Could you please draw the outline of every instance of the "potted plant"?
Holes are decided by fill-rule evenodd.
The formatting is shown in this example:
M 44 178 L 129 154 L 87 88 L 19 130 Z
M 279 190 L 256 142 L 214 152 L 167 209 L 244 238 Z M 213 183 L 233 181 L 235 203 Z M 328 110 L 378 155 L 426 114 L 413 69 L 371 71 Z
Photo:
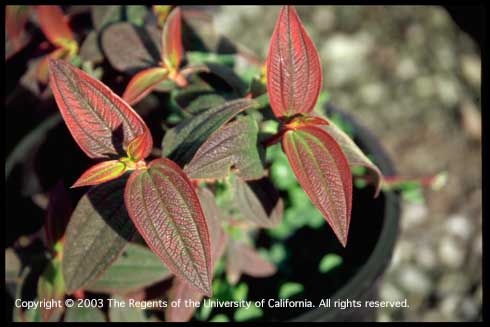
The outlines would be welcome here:
M 9 225 L 6 280 L 11 294 L 14 320 L 25 321 L 200 321 L 292 320 L 366 320 L 372 310 L 348 310 L 357 307 L 344 301 L 373 299 L 376 283 L 387 267 L 396 239 L 400 212 L 397 190 L 416 193 L 422 185 L 440 185 L 441 176 L 420 180 L 406 180 L 395 176 L 394 167 L 376 139 L 351 117 L 328 104 L 326 93 L 322 92 L 322 69 L 317 52 L 293 6 L 281 8 L 264 65 L 244 48 L 212 33 L 205 10 L 167 6 L 113 6 L 81 8 L 71 13 L 69 25 L 63 11 L 57 6 L 37 6 L 29 11 L 9 8 L 8 12 L 34 13 L 45 36 L 55 49 L 31 66 L 23 79 L 36 95 L 59 110 L 19 141 L 6 162 L 6 176 L 9 187 L 9 216 L 30 216 L 36 224 L 25 224 L 17 220 Z M 22 52 L 27 16 L 7 21 L 10 41 Z M 50 84 L 45 83 L 43 70 L 49 71 Z

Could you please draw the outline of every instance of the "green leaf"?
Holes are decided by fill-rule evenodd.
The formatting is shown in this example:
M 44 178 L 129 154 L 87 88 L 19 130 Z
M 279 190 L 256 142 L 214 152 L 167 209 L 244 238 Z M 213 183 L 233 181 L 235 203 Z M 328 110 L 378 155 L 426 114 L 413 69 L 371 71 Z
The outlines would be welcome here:
M 248 321 L 251 320 L 259 318 L 263 316 L 263 312 L 261 308 L 257 307 L 253 304 L 248 309 L 244 307 L 239 308 L 235 311 L 234 316 L 234 320 L 238 322 Z
M 292 297 L 304 291 L 304 287 L 302 284 L 293 282 L 286 282 L 281 285 L 279 291 L 279 298 L 283 299 L 287 299 Z
M 241 112 L 251 107 L 256 103 L 252 100 L 246 99 L 240 99 L 227 102 L 221 106 L 215 107 L 184 121 L 177 126 L 167 131 L 162 142 L 162 146 L 163 156 L 168 157 L 180 164 L 186 164 L 191 160 L 194 154 L 201 145 L 215 131 Z
M 326 273 L 337 267 L 342 264 L 343 260 L 339 255 L 335 254 L 326 254 L 321 260 L 318 268 L 321 273 Z
M 131 307 L 128 305 L 128 301 L 124 298 L 116 296 L 111 297 L 119 302 L 125 303 L 127 304 L 123 307 L 115 305 L 110 305 L 108 313 L 110 322 L 147 322 L 148 320 L 145 315 L 145 311 L 139 308 Z
M 219 54 L 212 52 L 188 51 L 190 52 L 186 52 L 186 56 L 189 64 L 194 65 L 209 63 L 216 63 L 227 66 L 233 68 L 235 63 L 235 59 L 236 55 L 232 54 Z
M 256 121 L 249 117 L 245 117 L 224 126 L 213 133 L 202 145 L 198 150 L 191 161 L 184 170 L 190 178 L 197 179 L 213 180 L 226 178 L 232 169 L 239 176 L 245 180 L 251 180 L 260 178 L 264 175 L 264 171 L 258 147 L 258 127 Z
M 146 247 L 133 243 L 129 243 L 119 258 L 94 282 L 88 285 L 85 289 L 96 292 L 105 292 L 119 294 L 126 294 L 139 289 L 147 287 L 159 281 L 170 277 L 171 273 L 168 269 L 161 261 L 159 257 Z
M 242 300 L 246 300 L 248 295 L 248 286 L 246 283 L 242 282 L 234 288 L 232 292 L 232 296 L 233 300 L 238 301 Z
M 191 102 L 185 107 L 186 111 L 194 115 L 199 114 L 209 109 L 223 105 L 227 100 L 221 96 L 214 94 L 203 94 L 198 96 Z M 183 94 L 176 97 L 176 102 L 183 105 L 183 99 L 184 95 Z
M 217 314 L 219 315 L 215 315 L 209 322 L 228 322 L 230 321 L 228 317 L 226 315 L 222 314 Z
M 63 300 L 65 290 L 60 258 L 56 258 L 47 262 L 47 266 L 45 268 L 38 281 L 37 292 L 39 300 L 52 301 L 59 301 Z M 42 305 L 41 310 L 41 316 L 43 321 L 58 321 L 64 311 L 64 307 L 54 307 L 49 309 Z
M 74 306 L 66 310 L 64 321 L 67 322 L 105 322 L 106 320 L 103 312 L 96 308 L 88 306 L 88 307 L 83 306 L 83 307 Z
M 122 251 L 134 234 L 136 230 L 125 208 L 123 193 L 127 178 L 123 177 L 92 188 L 81 198 L 72 215 L 66 231 L 62 267 L 67 293 L 70 294 L 95 280 L 118 258 Z

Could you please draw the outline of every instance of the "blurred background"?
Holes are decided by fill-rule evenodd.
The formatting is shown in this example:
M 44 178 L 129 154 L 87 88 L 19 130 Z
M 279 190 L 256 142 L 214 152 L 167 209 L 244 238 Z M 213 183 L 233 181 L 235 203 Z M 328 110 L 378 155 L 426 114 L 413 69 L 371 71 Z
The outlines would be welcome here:
M 426 191 L 424 203 L 404 203 L 400 236 L 391 265 L 384 278 L 380 293 L 381 299 L 390 300 L 409 298 L 410 308 L 401 310 L 385 309 L 378 312 L 377 321 L 458 321 L 481 320 L 482 293 L 481 114 L 480 104 L 481 88 L 481 51 L 479 46 L 478 21 L 473 10 L 432 6 L 297 6 L 298 12 L 320 53 L 324 71 L 324 85 L 333 104 L 350 113 L 377 135 L 395 163 L 401 176 L 423 176 L 445 170 L 449 173 L 448 184 L 438 192 Z M 222 6 L 215 11 L 217 30 L 255 51 L 262 58 L 266 57 L 269 41 L 278 13 L 277 6 Z M 476 33 L 474 40 L 461 27 L 468 18 L 475 18 L 468 31 Z

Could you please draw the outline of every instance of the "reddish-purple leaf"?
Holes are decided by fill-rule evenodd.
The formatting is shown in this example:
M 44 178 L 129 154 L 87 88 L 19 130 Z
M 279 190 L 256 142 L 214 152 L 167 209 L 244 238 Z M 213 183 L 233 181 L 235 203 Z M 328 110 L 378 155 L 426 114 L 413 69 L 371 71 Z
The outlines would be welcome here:
M 150 133 L 148 129 L 145 133 L 140 135 L 135 138 L 128 144 L 127 149 L 127 154 L 129 159 L 136 163 L 141 160 L 146 158 L 147 154 L 147 149 L 152 147 L 152 144 L 148 145 L 147 142 L 152 141 L 151 135 L 145 135 Z
M 83 173 L 81 177 L 70 187 L 72 188 L 100 184 L 114 179 L 121 176 L 126 170 L 126 165 L 122 162 L 118 160 L 111 160 L 107 161 L 104 161 L 93 166 Z
M 252 247 L 241 242 L 229 240 L 228 245 L 226 273 L 227 279 L 230 284 L 235 285 L 239 280 L 242 274 L 246 274 L 253 277 L 267 277 L 275 274 L 277 269 L 273 264 L 266 260 Z
M 46 213 L 44 228 L 47 248 L 53 251 L 55 245 L 63 236 L 67 225 L 73 210 L 70 197 L 62 182 L 58 182 L 49 194 L 49 201 Z
M 160 67 L 156 67 L 143 70 L 134 76 L 130 81 L 122 96 L 125 101 L 129 104 L 132 105 L 138 102 L 142 99 L 153 90 L 156 86 L 167 78 L 168 74 L 168 70 L 164 68 Z
M 281 10 L 271 39 L 267 61 L 267 88 L 269 95 L 271 108 L 277 117 L 290 116 L 300 113 L 307 113 L 312 111 L 318 98 L 322 83 L 322 71 L 318 53 L 312 41 L 305 30 L 295 9 L 291 6 L 284 6 Z
M 25 35 L 25 26 L 28 20 L 30 11 L 29 6 L 19 5 L 7 5 L 5 8 L 6 12 L 5 21 L 5 30 L 9 40 L 13 47 L 15 52 L 21 49 L 26 43 L 28 39 Z
M 206 220 L 198 197 L 192 183 L 179 166 L 164 157 L 150 162 L 146 169 L 136 170 L 130 177 L 126 186 L 125 195 L 125 201 L 129 214 L 138 230 L 148 245 L 177 277 L 182 278 L 196 290 L 210 296 L 212 292 L 211 287 L 212 271 L 210 240 Z
M 151 135 L 146 125 L 139 115 L 123 100 L 102 83 L 82 71 L 67 63 L 60 60 L 49 60 L 50 84 L 56 101 L 63 117 L 74 139 L 85 153 L 92 158 L 103 158 L 125 155 L 125 147 L 137 136 L 145 134 L 147 139 L 144 143 L 146 146 L 142 157 L 146 157 L 151 151 L 153 143 Z
M 340 146 L 348 161 L 351 167 L 356 166 L 361 166 L 366 168 L 368 173 L 371 178 L 371 182 L 375 187 L 375 198 L 379 195 L 381 188 L 383 180 L 383 174 L 379 169 L 363 152 L 350 137 L 332 122 L 327 126 L 322 126 L 322 128 L 328 132 L 336 141 Z
M 171 73 L 178 71 L 182 58 L 183 54 L 182 35 L 182 17 L 180 8 L 174 8 L 171 12 L 167 18 L 165 25 L 163 29 L 162 38 L 162 49 L 161 58 L 165 65 Z
M 283 136 L 282 144 L 291 166 L 299 182 L 314 204 L 322 213 L 332 228 L 337 237 L 344 247 L 346 246 L 350 220 L 352 200 L 352 177 L 348 161 L 338 143 L 322 128 L 314 126 L 303 126 L 293 130 L 288 130 Z
M 51 59 L 63 59 L 68 53 L 68 51 L 64 48 L 58 48 L 46 55 L 45 55 L 43 59 L 41 60 L 36 69 L 36 77 L 37 81 L 43 84 L 47 84 L 49 81 L 49 71 L 48 66 L 50 58 Z
M 54 44 L 60 46 L 64 44 L 67 40 L 74 40 L 74 36 L 70 26 L 69 26 L 61 8 L 59 6 L 51 5 L 40 5 L 36 7 L 37 11 L 37 15 L 40 26 L 44 34 L 49 41 Z
M 198 193 L 208 225 L 211 242 L 211 252 L 213 266 L 216 264 L 223 254 L 228 240 L 227 235 L 223 230 L 221 226 L 222 219 L 220 209 L 217 207 L 215 198 L 211 191 L 207 189 L 200 189 Z M 186 300 L 201 301 L 203 297 L 202 293 L 196 291 L 187 283 L 181 279 L 175 278 L 171 289 L 169 293 L 169 300 L 171 301 L 180 299 L 181 303 Z M 165 320 L 168 322 L 184 322 L 190 320 L 196 308 L 191 306 L 187 307 L 183 306 L 177 307 L 168 306 L 165 312 Z

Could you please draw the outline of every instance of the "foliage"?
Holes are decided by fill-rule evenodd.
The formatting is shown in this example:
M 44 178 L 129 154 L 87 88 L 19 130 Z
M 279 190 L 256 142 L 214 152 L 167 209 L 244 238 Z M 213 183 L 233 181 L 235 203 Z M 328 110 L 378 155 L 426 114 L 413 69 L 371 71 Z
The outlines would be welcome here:
M 243 52 L 221 53 L 208 43 L 208 25 L 197 29 L 193 24 L 209 20 L 207 13 L 173 6 L 93 6 L 90 10 L 92 21 L 89 30 L 78 30 L 72 22 L 76 13 L 67 14 L 60 6 L 7 6 L 6 25 L 9 58 L 22 50 L 31 39 L 32 24 L 37 25 L 46 40 L 47 50 L 34 61 L 35 73 L 27 72 L 24 78 L 52 94 L 66 126 L 77 145 L 94 163 L 73 183 L 72 188 L 91 186 L 72 210 L 68 191 L 59 183 L 51 192 L 44 226 L 42 268 L 38 278 L 37 295 L 39 299 L 85 298 L 87 293 L 105 293 L 120 299 L 129 295 L 146 299 L 152 292 L 161 297 L 201 301 L 204 297 L 246 299 L 249 289 L 242 276 L 260 278 L 274 275 L 287 252 L 279 242 L 267 249 L 254 248 L 255 238 L 261 227 L 278 240 L 287 237 L 304 224 L 318 229 L 326 220 L 343 247 L 347 246 L 352 207 L 353 177 L 374 185 L 376 197 L 381 190 L 398 187 L 413 190 L 402 180 L 392 184 L 354 142 L 342 122 L 312 111 L 329 97 L 322 89 L 322 69 L 318 53 L 293 6 L 284 6 L 280 11 L 265 64 Z M 53 311 L 15 310 L 15 320 L 70 321 L 149 321 L 149 316 L 139 311 L 110 309 L 107 315 L 98 309 L 63 308 Z M 190 320 L 196 308 L 168 308 L 164 311 L 166 321 Z M 287 280 L 281 287 L 278 297 L 287 298 L 302 294 L 303 285 Z M 259 307 L 236 311 L 232 314 L 236 321 L 252 320 L 264 315 Z M 329 253 L 319 264 L 319 271 L 326 273 L 342 263 L 342 257 Z M 223 321 L 231 317 L 201 308 L 195 316 L 200 320 Z M 165 114 L 163 121 L 151 121 L 144 109 L 157 102 Z M 244 61 L 247 69 L 235 71 L 237 60 Z M 291 209 L 284 213 L 285 193 Z M 27 270 L 19 268 L 12 275 L 28 274 Z M 23 279 L 19 278 L 17 290 L 22 289 Z

